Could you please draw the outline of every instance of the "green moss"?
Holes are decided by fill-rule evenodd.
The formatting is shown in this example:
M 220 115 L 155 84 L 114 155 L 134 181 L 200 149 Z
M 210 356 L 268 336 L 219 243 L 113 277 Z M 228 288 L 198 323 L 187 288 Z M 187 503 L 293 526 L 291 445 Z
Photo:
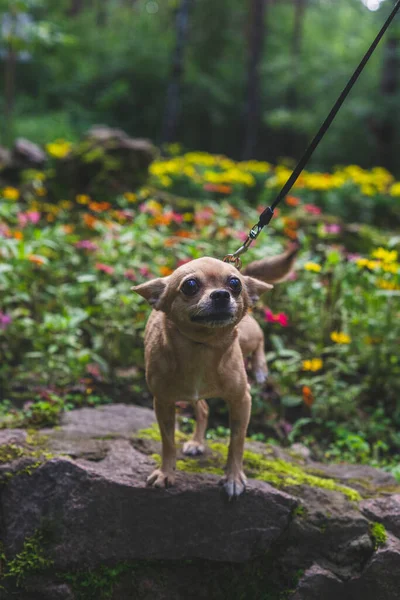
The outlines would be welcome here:
M 136 433 L 134 437 L 139 438 L 146 439 L 158 442 L 161 442 L 161 436 L 159 428 L 157 423 L 154 423 L 151 427 L 141 430 Z M 177 430 L 175 432 L 175 438 L 177 442 L 182 442 L 188 440 L 189 436 Z
M 300 504 L 293 510 L 293 516 L 301 517 L 303 518 L 307 515 L 307 511 L 305 507 L 304 506 Z
M 73 586 L 72 587 L 77 600 L 108 600 L 112 598 L 114 587 L 120 576 L 130 568 L 128 563 L 121 563 L 111 567 L 102 565 L 95 569 L 64 574 L 62 578 Z
M 10 561 L 5 561 L 4 551 L 2 557 L 5 563 L 2 577 L 7 578 L 13 578 L 18 588 L 20 587 L 28 576 L 47 569 L 52 566 L 53 562 L 45 556 L 43 545 L 43 533 L 37 532 L 33 535 L 25 539 L 22 550 Z
M 24 449 L 21 447 L 13 444 L 0 445 L 0 464 L 4 464 L 15 460 L 22 457 L 24 454 Z
M 43 464 L 47 460 L 49 460 L 55 456 L 53 454 L 39 447 L 44 441 L 44 436 L 37 436 L 41 439 L 34 439 L 28 435 L 27 440 L 31 446 L 38 446 L 34 449 L 23 446 L 18 446 L 14 444 L 0 445 L 0 464 L 6 464 L 22 458 L 34 459 L 34 462 L 17 469 L 13 468 L 8 471 L 2 471 L 0 478 L 0 483 L 6 484 L 14 477 L 22 475 L 31 475 L 33 471 Z
M 269 458 L 262 454 L 251 451 L 244 450 L 244 471 L 250 477 L 267 482 L 276 487 L 282 487 L 306 485 L 339 492 L 343 494 L 352 501 L 361 501 L 361 495 L 355 490 L 340 484 L 334 480 L 323 476 L 323 472 L 319 475 L 308 472 L 305 467 L 276 458 Z M 196 459 L 185 457 L 177 462 L 178 470 L 194 473 L 205 473 L 223 475 L 228 453 L 228 444 L 221 442 L 209 442 L 208 447 L 213 454 Z M 143 438 L 161 441 L 158 425 L 153 425 L 151 428 L 139 431 L 137 435 Z M 185 440 L 189 438 L 184 434 L 178 432 L 178 439 Z M 153 455 L 154 459 L 159 463 L 160 455 Z
M 382 546 L 386 543 L 387 539 L 387 533 L 385 528 L 383 524 L 376 522 L 371 522 L 369 526 L 370 532 L 371 537 L 374 543 L 374 548 L 376 549 Z

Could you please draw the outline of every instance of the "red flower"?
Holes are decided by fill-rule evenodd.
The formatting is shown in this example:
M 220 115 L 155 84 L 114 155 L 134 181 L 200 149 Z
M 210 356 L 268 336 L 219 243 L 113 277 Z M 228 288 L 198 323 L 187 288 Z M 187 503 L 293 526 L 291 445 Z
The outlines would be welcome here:
M 305 204 L 304 207 L 305 211 L 311 214 L 317 215 L 321 214 L 322 210 L 317 206 L 313 204 Z
M 129 269 L 125 271 L 124 276 L 128 279 L 132 281 L 136 281 L 136 276 L 133 270 L 131 269 Z
M 95 266 L 96 269 L 105 273 L 111 275 L 114 273 L 114 269 L 112 266 L 101 263 L 96 263 Z
M 269 309 L 266 309 L 264 315 L 265 313 L 265 319 L 267 322 L 271 322 L 278 323 L 283 327 L 287 327 L 289 324 L 288 316 L 284 313 L 273 314 Z

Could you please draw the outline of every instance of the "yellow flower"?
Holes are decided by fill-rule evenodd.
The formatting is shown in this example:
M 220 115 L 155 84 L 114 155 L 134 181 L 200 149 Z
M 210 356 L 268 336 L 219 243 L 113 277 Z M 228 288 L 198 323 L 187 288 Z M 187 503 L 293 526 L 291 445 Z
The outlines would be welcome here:
M 71 209 L 73 207 L 73 203 L 69 200 L 62 200 L 60 203 L 60 208 L 67 210 Z
M 46 187 L 40 186 L 35 189 L 37 195 L 40 196 L 45 196 L 47 193 Z
M 360 258 L 355 261 L 358 267 L 365 267 L 371 270 L 375 270 L 381 266 L 380 262 L 375 260 L 375 261 L 364 258 Z
M 333 331 L 330 336 L 332 341 L 333 341 L 338 344 L 349 344 L 351 343 L 351 339 L 349 335 L 343 332 L 341 332 Z
M 303 370 L 310 371 L 314 372 L 320 370 L 323 366 L 323 360 L 319 358 L 314 358 L 312 359 L 303 361 L 302 366 L 303 364 Z
M 3 189 L 2 194 L 4 198 L 4 199 L 11 200 L 18 200 L 20 196 L 20 193 L 18 189 L 10 186 Z
M 382 261 L 386 263 L 392 263 L 397 261 L 398 257 L 398 252 L 394 250 L 392 251 L 387 250 L 381 247 L 377 248 L 372 254 L 372 257 Z
M 84 194 L 80 194 L 75 197 L 77 203 L 85 205 L 89 203 L 91 200 L 90 196 Z
M 393 274 L 397 274 L 399 269 L 399 264 L 397 263 L 390 264 L 385 263 L 381 264 L 382 271 L 388 272 Z
M 394 197 L 400 197 L 400 182 L 399 182 L 392 185 L 389 191 L 390 195 Z
M 46 149 L 48 153 L 56 158 L 63 158 L 68 155 L 71 149 L 72 145 L 71 143 L 62 139 L 60 139 L 46 145 Z
M 304 266 L 305 270 L 315 272 L 317 273 L 321 271 L 322 267 L 318 264 L 313 262 L 306 262 Z
M 137 202 L 138 199 L 136 194 L 131 192 L 125 192 L 124 195 L 124 197 L 128 202 L 133 203 Z
M 396 284 L 397 283 L 387 281 L 383 279 L 378 279 L 380 280 L 377 280 L 376 284 L 378 288 L 391 291 L 395 291 L 400 290 L 400 285 Z

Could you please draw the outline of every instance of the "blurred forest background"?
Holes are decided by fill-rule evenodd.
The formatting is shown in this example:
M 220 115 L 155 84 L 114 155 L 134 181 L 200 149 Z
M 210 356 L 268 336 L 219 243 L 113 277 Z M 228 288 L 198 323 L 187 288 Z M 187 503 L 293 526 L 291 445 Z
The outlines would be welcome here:
M 285 157 L 298 158 L 324 118 L 393 6 L 395 0 L 217 0 L 44 0 L 0 0 L 1 110 L 3 124 L 0 143 L 7 146 L 19 135 L 42 144 L 61 137 L 74 141 L 94 123 L 121 127 L 133 136 L 150 138 L 157 143 L 179 141 L 186 148 L 226 154 L 236 159 L 255 158 L 276 162 Z M 397 160 L 400 136 L 399 103 L 400 24 L 395 22 L 366 69 L 313 160 L 314 168 L 326 169 L 338 164 L 357 164 L 365 168 L 381 165 L 398 175 L 400 170 Z

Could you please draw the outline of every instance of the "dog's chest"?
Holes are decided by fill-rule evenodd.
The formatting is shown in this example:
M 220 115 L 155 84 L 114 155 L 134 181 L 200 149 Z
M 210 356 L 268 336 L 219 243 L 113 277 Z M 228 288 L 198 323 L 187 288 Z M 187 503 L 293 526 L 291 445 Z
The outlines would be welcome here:
M 180 356 L 177 365 L 176 380 L 175 384 L 177 393 L 182 396 L 182 400 L 192 401 L 196 401 L 203 398 L 218 394 L 220 386 L 219 379 L 219 372 L 220 356 L 214 352 L 210 352 L 209 348 L 199 344 L 195 345 Z

